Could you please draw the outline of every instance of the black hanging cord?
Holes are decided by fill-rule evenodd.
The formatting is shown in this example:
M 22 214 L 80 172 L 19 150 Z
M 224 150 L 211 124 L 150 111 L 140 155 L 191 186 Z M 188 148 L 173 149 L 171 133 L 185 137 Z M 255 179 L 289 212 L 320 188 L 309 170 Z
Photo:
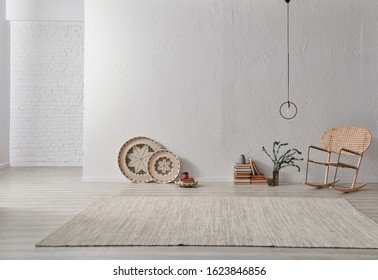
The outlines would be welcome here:
M 297 114 L 297 107 L 294 103 L 290 101 L 290 43 L 289 45 L 290 38 L 289 19 L 289 4 L 290 0 L 284 0 L 287 4 L 287 102 L 284 102 L 280 107 L 280 115 L 285 119 L 289 120 L 294 118 Z M 291 104 L 294 108 L 292 109 L 294 113 L 292 116 L 285 116 L 282 111 L 285 106 L 283 105 L 287 105 L 287 110 L 289 110 L 291 106 Z
M 287 4 L 287 82 L 288 86 L 287 90 L 288 104 L 289 109 L 290 107 L 290 51 L 289 38 L 290 40 L 289 31 L 290 31 L 289 26 L 289 4 L 290 0 L 285 0 Z

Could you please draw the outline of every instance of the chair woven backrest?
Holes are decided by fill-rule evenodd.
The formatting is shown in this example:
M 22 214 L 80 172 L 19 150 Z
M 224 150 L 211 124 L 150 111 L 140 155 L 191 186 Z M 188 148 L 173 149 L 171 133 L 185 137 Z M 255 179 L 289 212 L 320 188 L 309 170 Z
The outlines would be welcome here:
M 322 143 L 325 149 L 334 153 L 339 153 L 340 149 L 343 148 L 349 149 L 360 153 L 364 153 L 370 145 L 372 137 L 370 131 L 364 128 L 352 127 L 338 127 L 329 129 L 323 133 L 322 138 Z M 343 155 L 351 155 L 351 153 L 342 152 Z

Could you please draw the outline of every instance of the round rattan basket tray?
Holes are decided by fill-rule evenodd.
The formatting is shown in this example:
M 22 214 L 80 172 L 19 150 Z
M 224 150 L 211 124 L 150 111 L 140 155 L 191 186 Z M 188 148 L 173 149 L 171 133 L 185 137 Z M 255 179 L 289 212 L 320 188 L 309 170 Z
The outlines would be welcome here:
M 148 171 L 153 180 L 158 183 L 169 183 L 174 181 L 177 177 L 180 171 L 180 162 L 178 157 L 170 151 L 164 149 L 154 152 L 149 159 L 148 164 Z
M 136 137 L 127 141 L 121 148 L 118 155 L 118 164 L 121 171 L 125 176 L 133 182 L 139 183 L 143 183 L 152 181 L 152 178 L 148 171 L 148 162 L 153 153 L 157 151 L 163 149 L 161 145 L 155 141 L 149 138 L 145 137 Z

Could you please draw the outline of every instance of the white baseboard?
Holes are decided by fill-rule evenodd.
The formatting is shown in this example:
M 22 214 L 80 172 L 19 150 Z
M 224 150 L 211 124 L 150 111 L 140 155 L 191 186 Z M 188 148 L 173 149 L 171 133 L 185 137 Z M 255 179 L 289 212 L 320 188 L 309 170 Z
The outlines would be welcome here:
M 81 167 L 82 165 L 82 163 L 74 162 L 11 162 L 10 165 L 12 167 Z
M 83 177 L 82 180 L 84 182 L 126 182 L 124 183 L 131 182 L 131 181 L 126 178 L 112 177 L 105 178 L 103 177 Z M 229 177 L 196 177 L 195 179 L 200 182 L 208 183 L 212 182 L 216 183 L 227 182 L 232 182 L 233 180 L 233 178 Z
M 83 177 L 81 182 L 86 182 L 93 183 L 97 182 L 106 183 L 106 182 L 113 183 L 131 183 L 131 181 L 124 177 Z M 200 182 L 207 183 L 228 183 L 233 182 L 233 178 L 231 177 L 196 177 L 195 179 Z M 376 183 L 378 182 L 378 178 L 368 178 L 360 177 L 362 178 L 358 180 L 359 182 Z M 303 184 L 305 180 L 301 181 L 297 181 L 299 180 L 294 181 L 280 180 L 280 183 L 293 184 Z M 325 179 L 323 178 L 319 178 L 319 180 L 314 180 L 314 182 L 321 182 Z M 352 180 L 345 179 L 345 183 L 350 183 L 351 181 Z
M 126 178 L 115 178 L 91 177 L 83 177 L 82 180 L 82 182 L 94 183 L 98 182 L 103 183 L 109 182 L 110 183 L 131 183 L 131 181 Z
M 229 182 L 233 182 L 233 178 L 231 177 L 199 177 L 195 179 L 201 182 L 210 183 L 215 182 L 213 183 Z
M 5 169 L 10 167 L 10 164 L 8 163 L 2 163 L 4 164 L 0 164 L 0 170 Z
M 376 183 L 378 182 L 378 178 L 376 177 L 359 175 L 357 179 L 357 182 Z M 338 175 L 337 179 L 340 179 L 340 183 L 351 183 L 353 179 L 351 176 L 345 177 L 339 177 Z M 310 177 L 309 182 L 322 182 L 324 181 L 324 177 L 320 178 L 311 178 Z M 333 181 L 334 177 L 330 176 L 328 179 L 329 183 L 331 181 Z M 304 179 L 302 183 L 304 183 L 305 180 Z

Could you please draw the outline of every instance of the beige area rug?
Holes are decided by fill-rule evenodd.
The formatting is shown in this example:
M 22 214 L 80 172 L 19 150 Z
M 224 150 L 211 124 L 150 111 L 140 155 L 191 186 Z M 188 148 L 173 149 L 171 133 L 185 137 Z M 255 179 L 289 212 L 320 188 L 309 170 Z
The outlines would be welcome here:
M 71 220 L 41 241 L 35 246 L 176 246 L 180 245 L 193 246 L 257 246 L 323 248 L 378 248 L 378 224 L 362 214 L 344 199 L 304 198 L 262 198 L 240 197 L 125 197 L 119 196 L 98 198 Z

